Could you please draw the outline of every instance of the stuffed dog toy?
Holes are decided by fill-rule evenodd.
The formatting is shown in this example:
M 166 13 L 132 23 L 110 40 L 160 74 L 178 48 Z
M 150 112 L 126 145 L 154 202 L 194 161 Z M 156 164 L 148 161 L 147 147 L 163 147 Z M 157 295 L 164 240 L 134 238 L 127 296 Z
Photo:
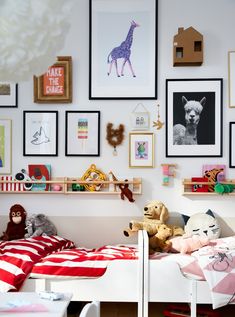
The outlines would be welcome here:
M 168 219 L 169 215 L 167 207 L 160 201 L 154 200 L 144 206 L 143 210 L 144 212 L 144 216 L 142 221 L 132 220 L 129 224 L 129 228 L 125 229 L 124 231 L 124 235 L 128 237 L 133 233 L 135 233 L 139 230 L 145 230 L 147 231 L 149 236 L 151 236 L 157 233 L 158 229 L 158 225 L 164 223 Z

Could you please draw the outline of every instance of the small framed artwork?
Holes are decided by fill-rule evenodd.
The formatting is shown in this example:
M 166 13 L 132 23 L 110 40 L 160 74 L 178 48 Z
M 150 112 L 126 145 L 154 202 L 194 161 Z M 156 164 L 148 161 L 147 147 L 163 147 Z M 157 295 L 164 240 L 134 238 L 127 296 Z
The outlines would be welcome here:
M 14 108 L 18 106 L 18 84 L 12 83 L 7 83 L 1 82 L 0 85 L 0 108 Z
M 148 168 L 154 167 L 154 134 L 150 132 L 143 132 L 139 133 L 135 132 L 131 133 L 129 133 L 129 167 L 133 168 L 150 167 Z
M 65 156 L 100 156 L 100 111 L 66 111 L 65 128 Z
M 50 67 L 48 69 L 46 73 L 38 77 L 34 76 L 34 103 L 72 103 L 72 60 L 71 56 L 61 56 L 57 58 L 57 62 Z
M 12 154 L 12 120 L 8 119 L 0 119 L 0 174 L 11 174 Z
M 139 103 L 134 109 L 131 114 L 131 121 L 132 129 L 135 130 L 148 130 L 149 128 L 149 113 L 145 107 L 142 103 Z
M 235 168 L 235 122 L 230 122 L 229 125 L 229 167 L 231 168 Z
M 23 116 L 23 156 L 58 156 L 58 111 L 24 111 Z
M 223 79 L 219 78 L 211 79 L 166 79 L 166 157 L 222 157 L 222 99 L 223 101 L 222 91 Z
M 228 54 L 228 88 L 229 102 L 229 106 L 230 108 L 234 108 L 235 106 L 235 69 L 235 51 L 229 51 Z
M 100 0 L 89 0 L 90 8 L 90 25 L 89 54 L 90 58 L 89 99 L 157 99 L 157 43 L 158 21 L 158 0 L 147 0 L 143 1 L 129 0 L 125 0 L 125 6 L 123 1 L 113 0 L 106 1 Z

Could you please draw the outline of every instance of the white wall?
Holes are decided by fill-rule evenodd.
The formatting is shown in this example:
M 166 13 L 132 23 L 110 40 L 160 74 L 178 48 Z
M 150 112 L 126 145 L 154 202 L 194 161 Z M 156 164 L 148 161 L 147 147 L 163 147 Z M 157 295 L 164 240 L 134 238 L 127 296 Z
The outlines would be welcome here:
M 128 134 L 130 130 L 129 117 L 138 100 L 88 100 L 89 36 L 89 0 L 75 0 L 75 6 L 71 19 L 72 24 L 63 50 L 57 55 L 71 55 L 73 60 L 73 103 L 66 105 L 42 105 L 33 103 L 33 80 L 19 84 L 19 105 L 17 109 L 0 109 L 0 117 L 13 119 L 12 175 L 22 168 L 27 168 L 28 163 L 48 163 L 52 165 L 52 176 L 67 176 L 80 177 L 92 162 L 105 172 L 112 170 L 117 175 L 143 177 L 143 195 L 135 197 L 137 201 L 133 204 L 126 201 L 121 201 L 117 196 L 33 195 L 0 195 L 0 215 L 7 215 L 12 204 L 21 203 L 29 213 L 36 212 L 43 212 L 50 216 L 69 216 L 88 217 L 87 222 L 93 217 L 110 217 L 110 225 L 113 217 L 127 217 L 126 220 L 142 216 L 142 209 L 147 200 L 157 199 L 163 201 L 172 212 L 183 212 L 189 214 L 201 211 L 206 211 L 209 207 L 222 217 L 234 217 L 234 197 L 208 196 L 191 198 L 182 196 L 182 179 L 201 175 L 202 164 L 228 164 L 229 121 L 235 121 L 235 109 L 228 109 L 228 88 L 227 51 L 235 49 L 235 38 L 232 33 L 235 28 L 235 2 L 231 0 L 159 0 L 158 43 L 158 102 L 160 103 L 161 119 L 165 121 L 165 78 L 224 78 L 223 101 L 223 158 L 165 158 L 165 128 L 158 131 L 151 127 L 155 135 L 155 168 L 145 169 L 129 169 L 128 164 Z M 101 154 L 99 158 L 85 157 L 66 157 L 64 153 L 65 143 L 65 131 L 64 126 L 66 110 L 101 110 Z M 23 118 L 23 110 L 59 110 L 59 157 L 23 157 L 23 142 L 22 138 Z M 204 35 L 204 64 L 200 67 L 172 67 L 172 46 L 173 38 L 179 26 L 186 27 L 192 26 Z M 109 122 L 125 124 L 126 130 L 124 144 L 118 148 L 118 156 L 112 156 L 112 148 L 106 143 L 106 124 Z M 161 163 L 178 163 L 177 177 L 171 182 L 171 186 L 167 187 L 161 186 L 162 178 Z M 151 123 L 157 117 L 155 100 L 142 101 L 151 115 Z M 235 169 L 227 169 L 227 178 L 235 178 Z

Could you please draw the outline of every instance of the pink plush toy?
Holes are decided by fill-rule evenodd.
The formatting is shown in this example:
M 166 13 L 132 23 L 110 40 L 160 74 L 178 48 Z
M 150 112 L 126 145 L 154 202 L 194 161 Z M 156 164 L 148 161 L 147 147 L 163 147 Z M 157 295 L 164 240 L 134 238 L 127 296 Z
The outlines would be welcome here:
M 197 250 L 202 247 L 209 244 L 209 240 L 208 237 L 203 237 L 198 235 L 194 235 L 190 237 L 179 236 L 171 238 L 170 240 L 172 244 L 171 251 L 174 252 L 179 252 L 182 254 L 190 253 Z

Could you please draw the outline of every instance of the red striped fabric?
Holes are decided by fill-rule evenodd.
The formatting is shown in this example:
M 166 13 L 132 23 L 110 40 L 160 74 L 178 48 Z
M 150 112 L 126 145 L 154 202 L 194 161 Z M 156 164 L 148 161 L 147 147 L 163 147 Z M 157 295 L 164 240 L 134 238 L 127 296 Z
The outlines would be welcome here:
M 105 272 L 107 268 L 109 261 L 117 259 L 120 260 L 129 260 L 138 258 L 138 253 L 137 249 L 133 247 L 123 246 L 104 246 L 97 249 L 91 249 L 77 248 L 69 250 L 65 250 L 54 253 L 45 257 L 39 262 L 35 264 L 31 272 L 30 277 L 39 278 L 96 278 L 102 276 Z
M 62 250 L 65 248 L 74 248 L 75 246 L 73 242 L 69 240 L 62 238 L 58 236 L 40 236 L 32 238 L 16 240 L 4 242 L 0 242 L 0 292 L 6 292 L 10 290 L 19 290 L 25 280 L 28 276 L 32 269 L 34 264 L 41 260 L 44 257 L 55 252 Z

